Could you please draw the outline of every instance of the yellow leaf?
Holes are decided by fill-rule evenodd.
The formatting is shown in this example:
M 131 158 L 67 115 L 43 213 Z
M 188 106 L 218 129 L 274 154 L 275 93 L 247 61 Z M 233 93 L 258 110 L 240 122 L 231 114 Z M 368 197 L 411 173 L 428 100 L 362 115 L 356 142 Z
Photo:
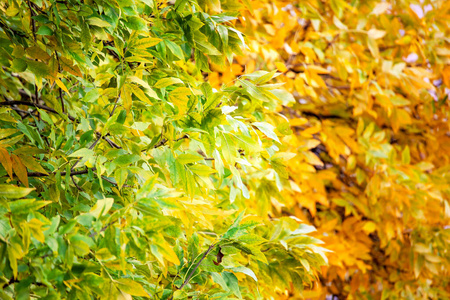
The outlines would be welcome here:
M 280 72 L 286 72 L 288 69 L 284 63 L 280 62 L 275 62 L 275 65 Z
M 136 87 L 132 89 L 133 93 L 133 94 L 137 96 L 137 98 L 138 98 L 142 101 L 149 104 L 153 104 L 150 100 L 140 88 Z
M 185 113 L 187 109 L 187 105 L 189 100 L 188 95 L 191 95 L 191 91 L 189 88 L 183 87 L 179 87 L 169 93 L 169 100 L 174 106 L 178 108 L 178 115 L 181 115 Z
M 34 218 L 27 222 L 28 228 L 29 226 L 30 231 L 34 238 L 35 238 L 42 243 L 46 242 L 45 241 L 45 235 L 44 237 L 42 226 L 45 224 L 39 220 L 35 218 Z
M 128 84 L 124 84 L 122 88 L 121 95 L 121 97 L 123 101 L 124 108 L 125 108 L 127 112 L 129 112 L 132 106 L 132 87 Z
M 149 297 L 149 295 L 142 286 L 142 285 L 135 281 L 131 279 L 126 278 L 122 278 L 115 281 L 118 283 L 117 286 L 121 291 L 133 296 L 145 297 Z
M 171 85 L 176 84 L 183 84 L 183 80 L 182 82 L 181 79 L 172 77 L 167 77 L 169 78 L 165 78 L 158 80 L 154 86 L 156 88 L 164 88 Z
M 144 38 L 137 41 L 136 44 L 135 44 L 131 46 L 140 49 L 145 49 L 156 45 L 161 42 L 161 39 L 152 37 L 148 37 L 150 38 Z
M 70 92 L 69 91 L 62 81 L 60 79 L 56 78 L 55 81 L 56 84 L 70 96 Z

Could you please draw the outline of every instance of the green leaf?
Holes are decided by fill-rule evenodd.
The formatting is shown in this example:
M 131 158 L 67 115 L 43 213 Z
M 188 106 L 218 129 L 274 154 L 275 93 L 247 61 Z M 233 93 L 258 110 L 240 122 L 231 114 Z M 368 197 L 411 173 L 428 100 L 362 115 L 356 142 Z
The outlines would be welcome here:
M 14 71 L 19 72 L 23 72 L 27 69 L 27 65 L 26 60 L 19 58 L 15 58 L 12 63 L 12 68 L 13 66 Z
M 86 94 L 83 98 L 84 101 L 87 102 L 93 103 L 95 101 L 99 98 L 100 94 L 98 90 L 99 89 L 93 89 L 86 93 Z
M 234 221 L 232 225 L 228 228 L 227 232 L 224 234 L 223 238 L 231 238 L 236 234 L 239 229 L 239 224 L 242 220 L 244 216 L 245 212 L 245 210 L 243 210 Z
M 208 166 L 201 164 L 194 164 L 196 165 L 191 165 L 187 167 L 194 173 L 200 176 L 208 176 L 213 173 L 214 173 L 218 172 L 214 169 Z
M 22 198 L 28 195 L 30 192 L 34 190 L 34 188 L 29 188 L 17 187 L 12 185 L 0 184 L 0 196 L 12 199 Z
M 88 23 L 95 26 L 102 27 L 110 27 L 111 25 L 111 24 L 97 17 L 92 17 L 88 19 Z
M 164 41 L 166 45 L 175 56 L 181 60 L 184 60 L 184 55 L 183 51 L 179 45 L 171 41 L 167 40 Z
M 178 84 L 184 84 L 183 81 L 178 78 L 170 77 L 166 78 L 165 78 L 158 80 L 154 86 L 156 88 L 164 88 L 171 85 Z
M 237 277 L 232 273 L 230 272 L 224 272 L 223 271 L 222 276 L 226 284 L 230 291 L 232 291 L 235 295 L 241 299 L 242 299 L 242 297 L 239 286 Z
M 236 267 L 230 268 L 233 272 L 238 273 L 242 273 L 247 275 L 254 279 L 256 282 L 258 281 L 256 276 L 254 272 L 250 269 L 246 267 L 242 266 L 240 266 Z
M 147 28 L 147 24 L 143 19 L 139 17 L 138 17 L 131 16 L 127 17 L 126 25 L 131 29 L 136 30 L 146 30 Z
M 50 36 L 53 35 L 53 31 L 47 26 L 43 25 L 44 26 L 40 26 L 36 32 L 36 34 L 41 35 L 46 35 Z
M 107 198 L 98 200 L 92 209 L 88 212 L 96 218 L 98 219 L 101 215 L 102 216 L 106 215 L 111 208 L 114 202 L 114 199 L 112 198 Z
M 96 153 L 93 150 L 86 148 L 82 148 L 69 155 L 69 157 L 91 157 Z
M 272 125 L 266 122 L 253 122 L 252 125 L 255 126 L 268 137 L 278 142 L 279 143 L 281 143 L 274 131 L 275 127 Z
M 258 244 L 262 243 L 266 241 L 265 239 L 255 234 L 244 234 L 246 235 L 239 236 L 237 239 L 237 241 L 242 242 L 248 244 Z
M 83 256 L 84 256 L 90 253 L 89 245 L 85 242 L 81 240 L 75 240 L 70 243 L 70 244 L 73 248 L 75 252 L 76 255 Z
M 117 157 L 113 162 L 118 165 L 120 166 L 124 166 L 132 164 L 140 160 L 142 158 L 138 155 L 134 154 L 125 154 Z
M 204 159 L 201 155 L 195 154 L 185 153 L 187 154 L 181 154 L 177 156 L 176 160 L 183 165 L 190 163 L 194 163 Z
M 34 212 L 47 205 L 53 202 L 51 201 L 36 201 L 33 199 L 25 199 L 23 200 L 18 200 L 11 202 L 9 202 L 10 211 L 15 214 L 27 214 L 31 212 Z
M 114 176 L 117 182 L 119 189 L 124 185 L 127 179 L 128 175 L 128 170 L 125 168 L 120 168 L 115 171 Z
M 222 53 L 218 51 L 216 47 L 209 43 L 206 36 L 204 35 L 199 31 L 195 32 L 194 40 L 197 48 L 198 48 L 198 50 L 205 54 L 212 55 L 221 55 Z
M 13 128 L 9 128 L 7 129 L 0 129 L 0 139 L 6 138 L 7 137 L 20 131 L 16 130 L 18 129 Z
M 222 288 L 223 290 L 228 291 L 230 290 L 228 286 L 226 281 L 225 280 L 219 273 L 215 272 L 211 272 L 210 274 L 213 279 L 215 283 L 219 284 Z

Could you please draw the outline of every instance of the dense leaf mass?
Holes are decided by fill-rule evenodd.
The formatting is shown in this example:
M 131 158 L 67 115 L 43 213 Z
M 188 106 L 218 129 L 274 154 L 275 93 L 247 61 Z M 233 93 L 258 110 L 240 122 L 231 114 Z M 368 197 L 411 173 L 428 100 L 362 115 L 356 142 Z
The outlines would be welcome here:
M 302 295 L 307 298 L 323 299 L 328 295 L 340 299 L 449 299 L 450 295 L 450 159 L 449 97 L 450 88 L 450 1 L 351 1 L 337 0 L 323 1 L 310 0 L 306 1 L 252 1 L 250 11 L 244 12 L 236 27 L 247 35 L 249 48 L 229 67 L 214 66 L 208 80 L 215 88 L 241 74 L 260 69 L 277 69 L 284 74 L 276 78 L 276 83 L 285 83 L 284 88 L 295 96 L 295 106 L 280 106 L 278 110 L 290 119 L 290 125 L 295 134 L 284 138 L 282 142 L 289 145 L 288 151 L 297 154 L 289 163 L 289 183 L 276 201 L 267 198 L 266 208 L 280 214 L 293 214 L 319 228 L 317 237 L 327 242 L 324 246 L 334 251 L 329 254 L 329 266 L 323 269 L 320 284 Z
M 294 155 L 281 142 L 290 132 L 288 119 L 275 110 L 280 105 L 288 106 L 295 101 L 291 94 L 268 82 L 280 73 L 259 71 L 233 78 L 223 87 L 212 87 L 206 80 L 211 66 L 229 65 L 245 46 L 244 35 L 234 26 L 239 11 L 250 8 L 246 1 L 197 1 L 7 0 L 0 3 L 0 190 L 0 299 L 236 299 L 276 299 L 315 281 L 319 268 L 326 263 L 325 250 L 317 246 L 321 241 L 309 235 L 315 229 L 299 219 L 271 211 L 271 201 L 277 204 L 289 179 L 286 161 Z

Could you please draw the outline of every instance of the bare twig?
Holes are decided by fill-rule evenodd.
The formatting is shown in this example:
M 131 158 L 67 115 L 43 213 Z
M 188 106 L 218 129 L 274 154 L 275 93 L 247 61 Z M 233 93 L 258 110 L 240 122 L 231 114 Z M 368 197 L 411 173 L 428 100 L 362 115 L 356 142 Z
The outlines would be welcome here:
M 167 143 L 168 140 L 166 138 L 162 138 L 161 141 L 160 141 L 156 144 L 155 145 L 153 148 L 157 148 L 163 146 Z M 186 134 L 181 137 L 174 140 L 172 141 L 176 142 L 183 139 L 187 139 L 190 137 Z
M 22 105 L 36 107 L 52 113 L 58 114 L 58 112 L 52 108 L 48 107 L 48 106 L 20 100 L 19 101 L 15 100 L 17 101 L 6 101 L 0 102 L 0 106 L 5 106 Z M 68 120 L 75 121 L 76 119 L 74 117 L 68 114 L 64 114 L 70 119 Z
M 109 226 L 113 224 L 113 222 L 111 222 L 107 224 L 103 227 L 101 229 L 99 232 L 94 232 L 89 235 L 90 238 L 92 238 L 101 233 L 107 230 Z
M 98 139 L 94 141 L 89 148 L 91 151 L 94 148 L 101 138 L 101 136 L 97 138 Z M 71 172 L 79 162 L 80 160 L 81 162 L 82 157 L 80 157 L 74 164 L 71 168 Z
M 98 137 L 102 137 L 102 139 L 103 139 L 112 147 L 118 149 L 123 149 L 120 146 L 115 143 L 105 136 L 102 136 L 99 132 L 95 132 L 95 133 L 97 136 Z
M 47 177 L 56 173 L 44 174 L 46 173 L 34 172 L 30 172 L 26 174 L 28 175 L 26 176 L 31 177 Z M 71 176 L 79 175 L 83 174 L 87 174 L 89 171 L 89 169 L 84 169 L 86 170 L 83 170 L 71 172 L 70 173 Z M 61 176 L 67 175 L 65 174 L 68 172 L 63 171 L 62 173 L 61 171 Z
M 65 113 L 65 108 L 64 101 L 62 93 L 62 90 L 60 86 L 59 88 L 59 96 L 61 104 L 62 112 Z M 59 58 L 57 51 L 55 51 L 55 55 L 57 60 L 58 66 L 58 72 L 61 72 L 61 68 Z
M 195 265 L 186 278 L 182 285 L 178 289 L 180 290 L 189 283 L 189 281 L 202 262 L 206 257 L 214 248 L 217 245 L 215 244 L 211 244 L 207 250 L 205 251 L 200 259 Z M 173 295 L 170 299 L 171 300 L 173 299 Z
M 27 3 L 29 7 L 30 11 L 32 28 L 32 32 L 35 44 L 37 42 L 36 31 L 36 26 L 35 21 L 32 17 L 36 15 L 33 9 L 32 9 L 30 1 L 28 0 Z M 38 96 L 38 90 L 36 82 L 34 85 L 35 93 L 35 102 L 37 105 L 39 97 Z M 38 60 L 36 59 L 35 59 L 36 61 Z

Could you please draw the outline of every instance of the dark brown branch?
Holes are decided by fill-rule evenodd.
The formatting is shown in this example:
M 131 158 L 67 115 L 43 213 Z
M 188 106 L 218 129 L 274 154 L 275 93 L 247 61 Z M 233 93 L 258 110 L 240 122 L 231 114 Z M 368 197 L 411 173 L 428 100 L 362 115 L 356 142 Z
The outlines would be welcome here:
M 32 28 L 32 32 L 35 44 L 37 42 L 36 31 L 36 26 L 34 18 L 33 18 L 36 14 L 32 8 L 31 5 L 30 0 L 27 1 L 30 11 Z M 35 98 L 35 102 L 37 105 L 39 97 L 37 85 L 35 82 L 34 86 Z M 37 59 L 34 60 L 37 61 Z
M 28 177 L 47 177 L 55 173 L 46 174 L 38 172 L 30 172 L 26 175 L 28 175 Z M 84 169 L 86 170 L 83 170 L 71 172 L 70 173 L 71 176 L 86 174 L 89 172 L 89 169 Z M 63 171 L 62 173 L 61 171 L 61 176 L 65 176 L 67 172 Z
M 36 107 L 52 113 L 58 114 L 58 112 L 52 108 L 48 107 L 49 106 L 34 103 L 25 101 L 19 101 L 15 100 L 17 101 L 6 101 L 0 102 L 0 106 L 5 106 L 22 105 Z M 64 114 L 72 121 L 75 121 L 76 119 L 68 114 Z
M 305 116 L 314 117 L 321 120 L 324 119 L 348 119 L 344 116 L 336 115 L 329 115 L 319 114 L 307 111 L 302 111 L 301 114 Z
M 165 138 L 162 139 L 156 144 L 155 145 L 153 148 L 157 148 L 163 146 L 167 143 L 168 140 Z M 190 137 L 186 134 L 181 137 L 174 140 L 172 141 L 176 142 L 183 139 L 187 139 Z
M 103 140 L 104 139 L 111 147 L 118 149 L 122 149 L 121 147 L 109 139 L 105 136 L 102 136 L 99 132 L 95 132 L 95 134 L 96 134 L 98 138 L 99 137 L 101 136 Z
M 62 90 L 60 86 L 59 88 L 59 96 L 61 104 L 62 112 L 65 113 L 65 108 L 64 101 L 62 93 Z M 55 51 L 55 55 L 57 60 L 58 66 L 58 72 L 61 72 L 61 68 L 59 58 L 57 51 Z
M 168 140 L 164 138 L 162 139 L 156 144 L 155 144 L 154 148 L 157 148 L 165 145 Z
M 16 107 L 12 107 L 12 109 L 19 113 L 20 116 L 21 114 L 22 120 L 28 116 L 32 116 L 32 112 L 23 110 Z

